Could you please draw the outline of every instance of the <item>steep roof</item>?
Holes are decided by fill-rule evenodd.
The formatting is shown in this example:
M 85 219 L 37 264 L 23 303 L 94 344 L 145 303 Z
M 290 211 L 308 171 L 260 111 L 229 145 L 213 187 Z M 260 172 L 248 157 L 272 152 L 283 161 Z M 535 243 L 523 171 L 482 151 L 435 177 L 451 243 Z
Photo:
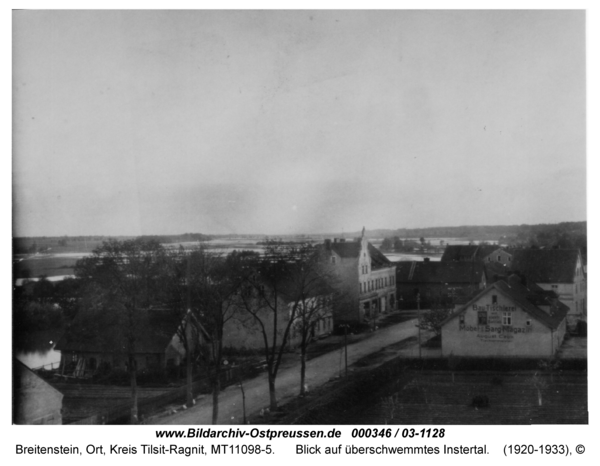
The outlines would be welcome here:
M 496 278 L 500 279 L 504 279 L 512 273 L 509 267 L 501 263 L 494 261 L 490 262 L 484 262 L 483 265 L 486 272 L 486 276 L 488 281 L 492 281 Z
M 522 274 L 529 280 L 539 283 L 572 283 L 574 280 L 577 261 L 579 257 L 579 250 L 575 249 L 519 249 L 513 251 L 513 257 L 511 269 Z
M 126 312 L 122 310 L 110 309 L 94 310 L 83 310 L 78 313 L 65 334 L 58 342 L 56 348 L 61 351 L 76 352 L 120 353 L 128 353 L 128 334 L 129 326 Z M 163 353 L 183 321 L 182 317 L 170 310 L 143 309 L 136 311 L 134 321 L 135 353 Z
M 569 308 L 561 302 L 556 299 L 552 299 L 548 296 L 544 297 L 539 291 L 544 291 L 537 287 L 523 285 L 518 278 L 511 276 L 508 283 L 502 280 L 496 282 L 490 285 L 468 302 L 453 313 L 444 321 L 443 325 L 463 313 L 474 303 L 493 289 L 500 291 L 515 303 L 519 305 L 525 312 L 541 323 L 552 329 L 556 329 L 566 317 Z M 552 312 L 548 313 L 537 306 L 544 305 L 550 306 Z
M 443 262 L 462 261 L 479 259 L 482 260 L 494 252 L 502 248 L 497 245 L 481 244 L 483 245 L 447 245 L 441 260 Z
M 368 243 L 368 248 L 371 259 L 371 265 L 372 269 L 392 266 L 393 264 L 380 250 L 376 248 L 370 243 Z
M 463 261 L 467 259 L 473 259 L 476 253 L 479 246 L 475 245 L 448 245 L 445 249 L 441 259 L 442 262 Z
M 356 241 L 351 241 L 347 242 L 331 242 L 331 249 L 342 258 L 356 258 L 359 256 L 361 248 L 361 243 Z
M 397 282 L 414 283 L 436 283 L 461 284 L 480 283 L 484 271 L 483 267 L 480 263 L 466 262 L 438 262 L 402 261 L 396 263 L 396 270 Z
M 503 248 L 496 245 L 479 245 L 476 253 L 476 257 L 480 259 L 483 259 L 498 250 Z

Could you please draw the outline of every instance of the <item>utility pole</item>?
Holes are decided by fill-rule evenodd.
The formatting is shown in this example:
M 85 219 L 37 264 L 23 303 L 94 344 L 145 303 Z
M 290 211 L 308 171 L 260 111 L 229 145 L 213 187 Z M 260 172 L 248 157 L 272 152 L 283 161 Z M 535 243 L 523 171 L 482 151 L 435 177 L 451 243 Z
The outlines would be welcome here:
M 344 340 L 345 360 L 345 375 L 347 378 L 348 374 L 348 361 L 347 340 L 347 336 L 348 324 L 341 324 L 340 327 L 344 328 Z
M 421 329 L 420 325 L 421 321 L 420 304 L 420 293 L 417 293 L 417 298 L 416 296 L 417 301 L 418 319 L 418 344 L 419 354 L 419 358 L 420 360 L 422 356 L 421 349 Z

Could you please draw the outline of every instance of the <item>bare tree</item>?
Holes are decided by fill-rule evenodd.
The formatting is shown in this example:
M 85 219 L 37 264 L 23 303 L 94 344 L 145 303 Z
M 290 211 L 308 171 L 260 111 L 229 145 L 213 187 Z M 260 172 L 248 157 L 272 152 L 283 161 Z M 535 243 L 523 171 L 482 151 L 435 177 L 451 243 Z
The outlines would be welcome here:
M 320 248 L 309 245 L 302 245 L 294 251 L 294 259 L 290 268 L 288 282 L 288 307 L 291 319 L 293 315 L 293 332 L 299 335 L 300 363 L 300 395 L 304 395 L 306 391 L 306 364 L 307 350 L 315 335 L 315 327 L 321 323 L 332 318 L 332 304 L 336 296 L 333 285 L 337 278 L 332 267 L 323 255 Z
M 292 245 L 274 241 L 267 241 L 264 256 L 259 257 L 255 256 L 243 258 L 239 257 L 237 265 L 238 275 L 241 279 L 242 287 L 238 296 L 238 306 L 260 333 L 267 368 L 270 399 L 270 409 L 274 411 L 277 407 L 275 383 L 284 351 L 289 342 L 292 325 L 295 320 L 298 307 L 294 306 L 288 308 L 286 300 L 286 288 L 293 265 L 296 258 L 296 248 Z
M 135 356 L 137 339 L 136 331 L 140 321 L 139 315 L 140 309 L 147 309 L 152 304 L 161 300 L 161 266 L 164 250 L 158 242 L 136 239 L 125 241 L 109 240 L 94 250 L 92 256 L 83 259 L 77 263 L 76 273 L 89 293 L 97 293 L 103 296 L 102 300 L 112 308 L 124 312 L 126 343 L 128 361 L 127 368 L 130 376 L 131 394 L 131 423 L 138 423 L 137 365 Z
M 225 325 L 234 316 L 235 306 L 234 297 L 239 287 L 238 277 L 230 269 L 230 262 L 218 254 L 212 254 L 202 247 L 187 252 L 180 249 L 172 258 L 170 267 L 171 293 L 175 306 L 180 312 L 185 313 L 194 324 L 191 329 L 197 334 L 207 331 L 209 338 L 210 350 L 208 356 L 213 367 L 211 378 L 213 401 L 213 408 L 212 419 L 213 425 L 218 422 L 220 383 L 223 353 L 223 333 Z M 192 403 L 193 395 L 191 391 L 192 371 L 191 354 L 194 349 L 186 335 L 182 335 L 188 357 L 186 363 L 187 371 L 188 390 L 187 394 L 188 404 Z

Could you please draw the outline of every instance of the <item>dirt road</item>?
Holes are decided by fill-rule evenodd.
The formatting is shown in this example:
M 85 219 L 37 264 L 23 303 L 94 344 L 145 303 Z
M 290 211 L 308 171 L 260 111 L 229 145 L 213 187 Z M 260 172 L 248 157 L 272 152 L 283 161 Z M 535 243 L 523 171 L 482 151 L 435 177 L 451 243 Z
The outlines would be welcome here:
M 413 336 L 417 335 L 416 320 L 413 319 L 381 329 L 373 333 L 371 337 L 348 346 L 348 366 L 362 358 L 383 348 Z M 309 388 L 319 386 L 344 372 L 344 355 L 342 350 L 336 350 L 313 359 L 307 363 L 306 382 Z M 212 414 L 212 397 L 207 395 L 193 407 L 165 417 L 154 418 L 149 423 L 153 424 L 186 425 L 211 424 Z M 242 398 L 240 388 L 234 385 L 227 388 L 221 392 L 219 406 L 219 424 L 241 424 L 243 419 Z M 266 373 L 255 378 L 244 382 L 247 416 L 269 406 L 269 397 Z M 300 370 L 298 364 L 280 370 L 276 382 L 276 390 L 278 401 L 281 405 L 299 393 L 300 383 Z

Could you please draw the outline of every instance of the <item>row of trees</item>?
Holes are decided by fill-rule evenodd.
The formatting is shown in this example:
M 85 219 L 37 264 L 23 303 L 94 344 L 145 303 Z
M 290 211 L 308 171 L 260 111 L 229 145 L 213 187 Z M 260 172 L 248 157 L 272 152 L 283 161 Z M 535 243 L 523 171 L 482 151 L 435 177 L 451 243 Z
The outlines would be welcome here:
M 235 251 L 226 256 L 213 255 L 200 247 L 189 252 L 182 248 L 171 250 L 165 249 L 156 240 L 135 239 L 122 241 L 109 240 L 95 250 L 93 254 L 78 262 L 75 271 L 80 287 L 79 295 L 82 306 L 100 311 L 111 309 L 120 313 L 125 325 L 125 330 L 132 403 L 131 421 L 138 422 L 137 377 L 135 360 L 138 314 L 143 310 L 155 306 L 168 309 L 185 323 L 179 336 L 185 347 L 188 389 L 188 403 L 192 403 L 192 354 L 194 350 L 194 336 L 205 331 L 208 335 L 213 403 L 212 423 L 218 423 L 221 369 L 223 365 L 223 341 L 227 323 L 232 319 L 238 319 L 258 333 L 261 339 L 267 370 L 271 409 L 277 409 L 275 383 L 284 352 L 290 341 L 292 333 L 298 335 L 301 358 L 301 394 L 305 391 L 306 351 L 317 323 L 332 305 L 335 298 L 333 290 L 334 275 L 320 249 L 309 245 L 298 245 L 269 242 L 263 255 L 246 251 Z
M 427 247 L 431 247 L 431 241 L 426 241 L 424 237 L 421 237 L 419 241 L 417 241 L 407 239 L 403 240 L 396 236 L 393 237 L 388 237 L 384 238 L 380 247 L 382 251 L 409 252 L 413 251 L 420 248 L 422 249 Z

